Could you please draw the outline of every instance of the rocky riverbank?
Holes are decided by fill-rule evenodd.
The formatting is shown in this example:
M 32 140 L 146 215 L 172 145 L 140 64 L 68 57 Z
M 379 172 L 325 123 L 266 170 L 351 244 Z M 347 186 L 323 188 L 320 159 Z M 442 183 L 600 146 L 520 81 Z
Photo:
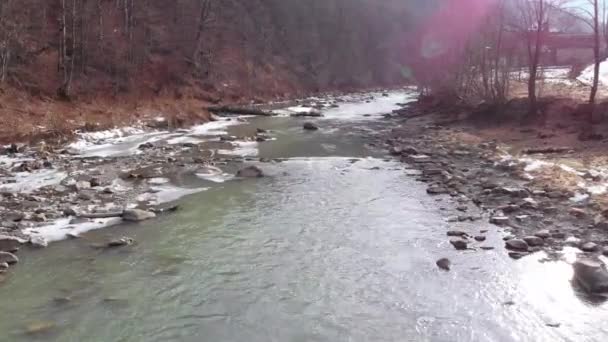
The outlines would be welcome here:
M 175 201 L 183 196 L 206 190 L 214 184 L 241 178 L 264 176 L 263 171 L 248 162 L 282 162 L 257 158 L 257 145 L 276 139 L 274 133 L 265 128 L 245 124 L 253 116 L 241 115 L 224 110 L 217 113 L 212 122 L 181 129 L 171 129 L 167 118 L 158 117 L 134 126 L 94 132 L 76 132 L 77 139 L 67 144 L 54 146 L 43 143 L 31 146 L 20 144 L 7 145 L 0 149 L 0 268 L 0 273 L 5 275 L 10 266 L 18 263 L 17 251 L 22 248 L 44 248 L 51 242 L 68 238 L 76 238 L 88 231 L 126 222 L 139 222 L 176 210 Z M 258 112 L 271 115 L 300 117 L 304 116 L 319 117 L 321 110 L 337 107 L 339 103 L 354 99 L 368 103 L 373 96 L 363 93 L 344 96 L 326 95 L 290 103 L 273 104 Z M 131 244 L 133 241 L 126 237 L 102 245 L 112 247 Z M 229 134 L 229 126 L 241 125 L 236 136 Z M 302 130 L 309 128 L 312 123 L 304 123 Z
M 608 255 L 608 209 L 605 205 L 607 174 L 602 168 L 571 167 L 572 163 L 562 162 L 566 156 L 571 159 L 582 158 L 580 151 L 567 147 L 536 144 L 522 148 L 521 144 L 517 147 L 496 139 L 486 139 L 482 136 L 475 135 L 475 127 L 462 121 L 454 121 L 452 116 L 439 110 L 429 111 L 415 104 L 393 113 L 394 120 L 400 123 L 382 143 L 389 149 L 391 154 L 418 171 L 417 180 L 428 184 L 427 192 L 442 202 L 446 197 L 454 204 L 443 209 L 455 208 L 447 217 L 448 222 L 487 220 L 504 234 L 505 248 L 512 258 L 517 259 L 542 250 L 554 258 L 560 258 L 562 250 L 568 246 L 577 248 L 584 257 L 595 258 Z M 445 232 L 455 249 L 486 249 L 484 231 L 451 231 Z

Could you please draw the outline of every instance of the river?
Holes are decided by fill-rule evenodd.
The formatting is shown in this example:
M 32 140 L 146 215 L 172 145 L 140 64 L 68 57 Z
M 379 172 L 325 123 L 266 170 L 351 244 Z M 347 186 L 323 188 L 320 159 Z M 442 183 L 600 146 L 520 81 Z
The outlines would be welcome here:
M 498 228 L 482 223 L 461 223 L 467 230 L 489 229 L 487 244 L 496 250 L 455 251 L 444 234 L 450 225 L 446 220 L 447 197 L 441 201 L 427 195 L 424 184 L 417 183 L 406 165 L 387 158 L 384 150 L 368 145 L 372 137 L 392 128 L 395 122 L 380 117 L 413 95 L 397 91 L 388 97 L 376 96 L 372 102 L 353 101 L 327 111 L 325 118 L 315 119 L 321 129 L 315 133 L 301 130 L 303 119 L 285 117 L 249 119 L 248 123 L 228 128 L 235 134 L 252 126 L 272 130 L 278 139 L 258 144 L 258 157 L 286 159 L 280 163 L 257 163 L 269 177 L 208 184 L 208 190 L 182 198 L 179 211 L 145 223 L 116 226 L 87 233 L 83 238 L 52 243 L 48 248 L 20 254 L 21 261 L 0 291 L 0 341 L 13 341 L 306 341 L 605 341 L 608 334 L 608 306 L 602 302 L 589 302 L 574 289 L 571 283 L 572 270 L 567 261 L 543 261 L 543 252 L 515 261 L 507 257 Z M 138 242 L 133 246 L 109 250 L 91 248 L 91 243 L 128 235 Z M 434 264 L 441 256 L 452 259 L 452 271 L 440 271 Z

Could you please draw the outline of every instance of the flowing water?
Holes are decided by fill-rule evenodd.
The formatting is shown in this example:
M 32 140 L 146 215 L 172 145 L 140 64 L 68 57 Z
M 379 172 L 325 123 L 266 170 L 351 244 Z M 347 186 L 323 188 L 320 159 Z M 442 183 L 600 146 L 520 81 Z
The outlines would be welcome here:
M 236 133 L 256 127 L 274 130 L 277 140 L 259 144 L 259 157 L 288 159 L 281 163 L 259 163 L 269 176 L 258 180 L 234 180 L 219 184 L 209 183 L 209 190 L 180 199 L 181 210 L 151 222 L 118 226 L 88 233 L 83 239 L 58 242 L 45 249 L 20 254 L 22 260 L 4 286 L 0 287 L 0 341 L 333 341 L 605 341 L 608 334 L 608 306 L 602 302 L 592 302 L 577 293 L 570 280 L 572 272 L 568 262 L 542 262 L 542 252 L 515 262 L 506 256 L 497 227 L 469 223 L 468 230 L 490 229 L 487 245 L 498 247 L 494 250 L 458 252 L 450 246 L 444 234 L 448 227 L 440 203 L 426 194 L 424 185 L 416 182 L 406 165 L 385 158 L 384 152 L 366 145 L 366 136 L 389 129 L 394 123 L 378 117 L 406 99 L 408 94 L 399 93 L 367 103 L 357 101 L 326 112 L 326 118 L 316 120 L 322 129 L 316 133 L 301 130 L 302 120 L 284 117 L 251 119 L 251 123 L 230 128 Z M 91 248 L 90 243 L 127 235 L 135 238 L 137 245 L 120 249 L 104 250 Z M 454 262 L 451 273 L 438 270 L 434 261 L 447 256 Z

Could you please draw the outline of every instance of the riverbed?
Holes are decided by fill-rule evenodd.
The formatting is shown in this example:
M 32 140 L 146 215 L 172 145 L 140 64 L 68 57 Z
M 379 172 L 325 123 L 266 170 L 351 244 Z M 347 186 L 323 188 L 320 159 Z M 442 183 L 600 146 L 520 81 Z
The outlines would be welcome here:
M 78 239 L 52 243 L 48 248 L 20 254 L 21 262 L 0 290 L 0 341 L 344 341 L 604 341 L 608 334 L 608 304 L 585 297 L 571 282 L 574 250 L 561 260 L 548 260 L 542 251 L 515 261 L 504 252 L 501 229 L 482 222 L 447 223 L 447 218 L 454 205 L 447 197 L 429 197 L 408 166 L 387 156 L 385 148 L 375 143 L 400 122 L 382 117 L 414 96 L 407 91 L 352 98 L 338 107 L 324 110 L 324 118 L 294 118 L 287 116 L 256 118 L 226 128 L 234 136 L 253 127 L 271 131 L 274 139 L 237 152 L 253 158 L 248 162 L 261 168 L 268 176 L 260 179 L 229 179 L 205 184 L 205 190 L 178 199 L 179 211 L 140 224 L 123 224 L 86 233 Z M 446 237 L 446 231 L 455 228 L 473 231 L 488 230 L 487 240 L 466 251 L 455 251 Z M 135 239 L 135 245 L 114 249 L 99 249 L 91 246 L 123 235 Z M 434 262 L 443 257 L 451 259 L 453 268 L 448 272 L 438 269 Z M 304 121 L 312 121 L 321 128 L 313 133 L 301 130 Z M 481 246 L 496 248 L 482 251 Z

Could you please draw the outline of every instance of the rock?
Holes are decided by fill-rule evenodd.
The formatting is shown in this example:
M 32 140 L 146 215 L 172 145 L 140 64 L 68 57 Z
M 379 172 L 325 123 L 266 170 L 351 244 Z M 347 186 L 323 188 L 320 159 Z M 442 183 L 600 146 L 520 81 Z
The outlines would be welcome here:
M 393 146 L 389 149 L 389 153 L 393 156 L 398 156 L 402 154 L 403 153 L 403 149 L 399 146 Z
M 237 177 L 248 178 L 259 178 L 264 177 L 264 174 L 262 170 L 256 166 L 248 166 L 238 171 L 236 174 Z
M 9 267 L 10 267 L 8 263 L 4 262 L 3 262 L 1 263 L 0 264 L 0 272 L 3 272 L 9 269 Z
M 605 246 L 604 248 L 603 246 L 602 253 L 604 256 L 608 256 L 608 246 Z
M 150 142 L 145 142 L 147 143 L 140 144 L 138 147 L 138 149 L 142 150 L 149 149 L 153 148 L 155 146 Z
M 508 253 L 509 257 L 510 257 L 517 260 L 517 259 L 521 259 L 523 257 L 528 255 L 528 253 L 526 252 L 510 252 Z
M 578 260 L 573 264 L 574 274 L 574 279 L 589 293 L 595 294 L 608 292 L 608 272 L 603 262 L 596 259 L 591 259 L 583 258 Z
M 16 237 L 9 236 L 5 235 L 0 235 L 0 252 L 14 252 L 18 250 L 19 248 L 25 241 Z
M 580 247 L 581 250 L 585 252 L 594 252 L 598 250 L 599 248 L 599 247 L 596 243 L 592 242 L 589 242 L 582 244 Z
M 528 249 L 528 245 L 525 240 L 519 239 L 510 239 L 505 242 L 505 244 L 506 248 L 510 250 L 521 251 L 527 251 Z
M 87 181 L 77 181 L 74 185 L 74 189 L 78 191 L 79 191 L 92 188 L 91 187 L 91 183 Z
M 486 236 L 478 235 L 479 236 L 475 236 L 475 240 L 479 242 L 482 242 L 486 240 Z
M 29 335 L 36 335 L 48 333 L 48 332 L 56 327 L 56 323 L 49 321 L 40 321 L 36 322 L 33 322 L 28 324 L 25 329 L 25 333 Z
M 11 212 L 7 214 L 6 213 L 5 218 L 8 220 L 15 222 L 19 222 L 23 220 L 25 218 L 25 214 L 21 212 Z
M 78 214 L 76 210 L 70 207 L 68 207 L 63 209 L 63 215 L 66 216 L 77 216 Z
M 572 208 L 569 210 L 569 214 L 572 216 L 579 218 L 584 218 L 586 215 L 586 211 L 582 209 L 578 208 Z
M 46 248 L 48 245 L 48 241 L 43 237 L 38 235 L 34 235 L 30 237 L 29 243 L 33 246 L 39 248 Z
M 450 270 L 451 264 L 450 260 L 446 258 L 440 258 L 436 263 L 437 266 L 441 269 L 448 271 Z
M 432 186 L 428 188 L 427 189 L 427 193 L 432 195 L 447 194 L 449 193 L 449 190 L 443 187 L 439 186 Z
M 481 246 L 480 248 L 483 250 L 493 250 L 496 249 L 492 246 Z
M 534 234 L 536 236 L 542 239 L 546 239 L 550 237 L 551 237 L 551 235 L 550 231 L 545 229 L 546 230 L 541 230 Z
M 135 241 L 131 238 L 127 237 L 122 237 L 122 238 L 114 240 L 112 240 L 107 243 L 107 247 L 116 247 L 129 246 L 133 244 L 134 242 Z
M 45 222 L 47 219 L 45 215 L 46 214 L 41 213 L 37 213 L 33 215 L 32 216 L 32 220 L 36 222 Z
M 238 138 L 235 136 L 221 136 L 220 139 L 220 141 L 227 142 L 233 142 L 237 140 Z
M 463 231 L 452 230 L 447 232 L 447 236 L 454 237 L 462 237 L 467 236 L 467 233 Z
M 467 249 L 468 245 L 466 241 L 462 239 L 458 239 L 455 238 L 451 239 L 450 238 L 450 243 L 453 245 L 455 249 L 459 250 L 463 250 Z
M 101 185 L 101 182 L 99 178 L 97 178 L 93 177 L 95 178 L 91 178 L 89 182 L 91 187 L 97 187 Z
M 519 205 L 511 204 L 508 205 L 502 206 L 498 208 L 498 209 L 507 214 L 515 212 L 521 209 Z
M 543 239 L 537 236 L 527 236 L 522 239 L 530 246 L 542 246 L 544 243 Z
M 133 222 L 137 222 L 146 220 L 151 219 L 156 217 L 156 214 L 152 212 L 139 209 L 125 209 L 122 214 L 122 216 L 123 220 Z
M 314 124 L 310 122 L 307 122 L 303 124 L 303 129 L 305 130 L 314 131 L 319 129 L 319 127 Z
M 256 133 L 262 133 L 260 134 L 267 133 L 267 130 L 265 129 L 260 128 L 256 128 Z
M 0 252 L 0 263 L 6 262 L 8 265 L 16 264 L 19 260 L 17 256 L 9 252 Z
M 489 222 L 496 225 L 501 226 L 508 224 L 509 220 L 509 218 L 505 216 L 494 216 L 492 217 L 491 217 Z
M 313 110 L 305 112 L 292 113 L 290 116 L 295 117 L 323 117 L 323 115 L 321 112 Z M 317 109 L 321 109 L 324 107 L 321 107 Z

